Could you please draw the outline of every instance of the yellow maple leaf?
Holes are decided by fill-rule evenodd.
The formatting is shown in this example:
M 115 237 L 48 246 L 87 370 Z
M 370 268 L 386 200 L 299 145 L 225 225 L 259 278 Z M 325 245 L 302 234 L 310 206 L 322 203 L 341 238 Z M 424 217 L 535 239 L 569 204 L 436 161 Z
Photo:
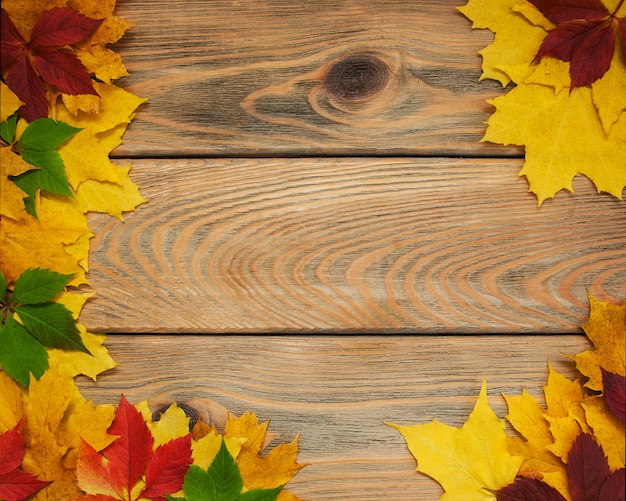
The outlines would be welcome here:
M 567 474 L 564 463 L 547 448 L 554 442 L 549 423 L 544 415 L 544 410 L 538 402 L 529 394 L 524 389 L 521 396 L 510 396 L 504 395 L 509 412 L 506 418 L 525 440 L 521 440 L 515 437 L 507 437 L 508 450 L 511 454 L 524 456 L 524 460 L 517 475 L 541 479 L 561 492 L 565 497 L 569 499 Z
M 617 306 L 607 302 L 601 302 L 588 293 L 590 305 L 590 313 L 587 322 L 581 326 L 592 343 L 594 347 L 574 356 L 577 368 L 581 373 L 589 378 L 585 386 L 597 391 L 603 390 L 601 369 L 626 377 L 626 364 L 625 360 L 626 342 L 626 303 Z
M 26 269 L 39 267 L 53 270 L 59 273 L 76 275 L 69 285 L 78 285 L 86 283 L 84 264 L 87 260 L 88 240 L 83 237 L 92 235 L 87 225 L 84 214 L 77 208 L 75 200 L 68 197 L 62 197 L 38 195 L 36 205 L 37 219 L 26 213 L 18 220 L 3 217 L 0 226 L 0 247 L 4 250 L 0 255 L 0 266 L 9 282 L 14 281 Z
M 22 392 L 21 388 L 16 381 L 3 370 L 0 368 L 0 434 L 14 429 L 23 417 Z
M 38 500 L 50 500 L 67 499 L 80 494 L 74 472 L 78 449 L 81 439 L 97 450 L 101 450 L 116 438 L 106 433 L 114 417 L 114 407 L 110 405 L 95 405 L 86 401 L 77 388 L 72 377 L 63 374 L 55 367 L 51 366 L 38 381 L 32 377 L 28 389 L 23 392 L 23 410 L 25 419 L 22 434 L 25 440 L 25 454 L 22 468 L 42 480 L 52 482 L 40 491 L 31 499 Z
M 159 416 L 157 420 L 153 420 L 153 414 L 148 405 L 148 401 L 142 401 L 134 406 L 139 411 L 143 418 L 154 439 L 153 448 L 154 449 L 172 440 L 186 435 L 190 433 L 189 426 L 189 418 L 181 408 L 174 402 L 163 412 Z
M 223 440 L 229 452 L 233 458 L 237 458 L 241 450 L 242 445 L 247 439 L 244 437 L 225 437 L 219 434 L 215 428 L 211 428 L 201 437 L 193 440 L 192 445 L 192 452 L 193 464 L 205 470 L 207 470 L 215 458 L 219 451 Z
M 431 476 L 441 484 L 445 491 L 441 499 L 469 501 L 495 500 L 495 491 L 513 482 L 524 458 L 509 454 L 504 427 L 504 420 L 500 420 L 489 407 L 485 382 L 483 382 L 478 399 L 466 423 L 459 429 L 441 423 L 435 420 L 426 424 L 403 426 L 387 423 L 399 431 L 407 442 L 408 448 L 417 461 L 417 470 Z
M 24 104 L 11 90 L 4 82 L 0 82 L 0 122 L 5 122 L 18 108 Z
M 224 433 L 224 437 L 246 438 L 236 459 L 246 489 L 271 489 L 284 485 L 296 475 L 305 465 L 297 463 L 296 458 L 298 452 L 297 437 L 289 444 L 283 443 L 272 449 L 266 456 L 262 457 L 259 454 L 264 447 L 269 422 L 259 424 L 256 415 L 248 412 L 237 418 L 229 414 Z M 285 499 L 278 496 L 278 501 Z
M 593 181 L 599 191 L 605 191 L 621 199 L 623 189 L 626 184 L 626 147 L 626 114 L 622 116 L 613 126 L 609 134 L 605 133 L 592 100 L 590 88 L 581 87 L 571 90 L 565 89 L 556 94 L 553 89 L 543 85 L 521 83 L 506 95 L 488 101 L 497 108 L 487 121 L 488 127 L 483 140 L 505 144 L 526 145 L 526 159 L 520 174 L 527 177 L 531 191 L 537 195 L 539 205 L 562 189 L 573 191 L 572 182 L 577 173 L 583 174 Z
M 458 9 L 473 22 L 472 28 L 487 28 L 495 33 L 494 42 L 478 52 L 483 56 L 483 72 L 481 78 L 495 79 L 505 85 L 512 81 L 517 85 L 506 95 L 487 101 L 497 109 L 487 122 L 488 126 L 483 140 L 506 145 L 512 144 L 526 146 L 526 159 L 520 174 L 527 177 L 531 191 L 536 194 L 539 205 L 563 189 L 572 191 L 572 180 L 579 173 L 592 180 L 599 192 L 606 192 L 620 199 L 626 183 L 626 100 L 626 59 L 621 51 L 616 48 L 609 71 L 589 87 L 580 87 L 570 91 L 569 63 L 544 56 L 537 65 L 535 57 L 546 35 L 555 26 L 526 0 L 469 0 L 465 6 Z M 611 13 L 619 4 L 613 0 L 605 2 Z M 626 12 L 623 5 L 617 15 L 622 17 Z

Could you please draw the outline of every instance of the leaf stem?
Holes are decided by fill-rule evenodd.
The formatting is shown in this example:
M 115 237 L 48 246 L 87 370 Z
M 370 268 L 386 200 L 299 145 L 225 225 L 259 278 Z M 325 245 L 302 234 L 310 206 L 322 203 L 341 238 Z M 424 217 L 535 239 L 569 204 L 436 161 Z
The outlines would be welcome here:
M 624 2 L 624 0 L 621 0 L 620 2 L 614 10 L 612 14 L 610 15 L 613 17 L 615 17 L 617 13 L 623 4 Z

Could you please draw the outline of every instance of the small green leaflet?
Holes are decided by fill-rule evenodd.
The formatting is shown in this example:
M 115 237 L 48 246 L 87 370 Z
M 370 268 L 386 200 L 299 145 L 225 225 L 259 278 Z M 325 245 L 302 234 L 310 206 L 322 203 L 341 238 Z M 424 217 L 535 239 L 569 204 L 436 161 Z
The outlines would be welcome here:
M 185 477 L 183 485 L 183 491 L 186 497 L 181 498 L 166 496 L 167 501 L 275 501 L 283 487 L 271 489 L 256 489 L 243 492 L 243 481 L 238 466 L 222 440 L 220 450 L 206 471 L 195 465 L 191 465 Z
M 16 281 L 12 293 L 8 293 L 5 276 L 0 271 L 0 315 L 2 319 L 0 334 L 0 363 L 6 372 L 24 386 L 28 386 L 31 374 L 38 380 L 49 365 L 46 347 L 80 351 L 90 353 L 84 345 L 72 314 L 64 305 L 53 301 L 56 296 L 64 290 L 66 285 L 73 277 L 48 270 L 38 268 L 25 270 Z M 19 317 L 19 321 L 14 317 L 15 313 Z
M 16 126 L 16 115 L 12 115 L 6 122 L 2 123 L 1 133 L 4 140 L 13 146 L 13 151 L 21 155 L 23 160 L 37 168 L 25 172 L 17 176 L 8 176 L 27 196 L 23 199 L 27 212 L 36 217 L 35 200 L 37 191 L 40 189 L 53 194 L 72 196 L 72 192 L 68 183 L 62 158 L 56 149 L 68 140 L 81 129 L 73 127 L 63 122 L 56 122 L 49 118 L 41 118 L 33 121 L 26 127 L 17 142 L 13 145 Z

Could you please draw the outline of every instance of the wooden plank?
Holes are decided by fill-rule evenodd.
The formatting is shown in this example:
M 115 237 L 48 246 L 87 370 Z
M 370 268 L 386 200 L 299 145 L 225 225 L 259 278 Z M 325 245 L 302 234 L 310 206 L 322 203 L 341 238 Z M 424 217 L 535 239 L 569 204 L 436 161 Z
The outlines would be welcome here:
M 583 177 L 575 181 L 576 196 L 565 193 L 537 208 L 534 196 L 526 192 L 526 182 L 518 177 L 520 160 L 382 159 L 305 159 L 137 160 L 132 174 L 150 202 L 129 216 L 124 224 L 107 216 L 90 216 L 90 226 L 96 235 L 92 242 L 90 280 L 99 295 L 84 308 L 81 320 L 92 330 L 111 332 L 473 332 L 477 333 L 574 332 L 588 311 L 587 290 L 603 300 L 624 298 L 626 282 L 626 209 L 623 203 L 608 196 L 599 196 Z
M 225 419 L 225 408 L 238 416 L 247 410 L 256 413 L 261 421 L 271 419 L 270 430 L 281 435 L 270 446 L 293 439 L 300 432 L 300 462 L 310 463 L 288 486 L 289 490 L 307 500 L 431 500 L 440 498 L 441 489 L 433 480 L 415 472 L 415 465 L 400 434 L 382 424 L 387 421 L 403 424 L 425 423 L 434 418 L 452 426 L 461 426 L 473 408 L 483 377 L 487 380 L 490 405 L 499 417 L 506 416 L 506 407 L 500 394 L 519 395 L 523 387 L 540 401 L 547 378 L 547 362 L 570 379 L 576 378 L 573 362 L 564 355 L 580 353 L 591 345 L 583 336 L 402 336 L 152 336 L 108 336 L 107 345 L 120 367 L 101 375 L 97 383 L 82 381 L 79 386 L 85 397 L 99 403 L 117 403 L 122 392 L 133 403 L 148 399 L 154 410 L 173 401 L 189 404 L 221 427 Z
M 150 98 L 126 133 L 124 145 L 116 152 L 121 156 L 169 156 L 400 155 L 457 155 L 504 156 L 519 155 L 522 150 L 478 142 L 484 132 L 484 123 L 493 109 L 484 100 L 502 94 L 500 83 L 489 81 L 479 82 L 481 59 L 477 51 L 490 42 L 492 34 L 484 30 L 470 30 L 471 23 L 456 10 L 458 0 L 366 0 L 337 2 L 329 0 L 216 1 L 196 0 L 119 0 L 118 14 L 137 24 L 116 47 L 132 75 L 120 84 L 139 95 Z

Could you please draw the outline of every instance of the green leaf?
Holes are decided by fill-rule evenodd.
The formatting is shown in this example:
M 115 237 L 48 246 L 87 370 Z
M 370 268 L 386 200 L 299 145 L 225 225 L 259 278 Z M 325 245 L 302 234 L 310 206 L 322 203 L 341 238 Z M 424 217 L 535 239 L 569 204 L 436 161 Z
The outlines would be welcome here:
M 24 326 L 15 320 L 12 316 L 8 316 L 0 331 L 0 363 L 5 371 L 12 377 L 24 386 L 28 386 L 30 381 L 31 372 L 36 379 L 40 378 L 48 366 L 48 354 L 46 348 L 28 332 Z
M 56 122 L 49 118 L 40 118 L 30 123 L 26 128 L 18 140 L 17 144 L 18 148 L 40 151 L 54 150 L 69 139 L 81 129 L 73 127 L 63 122 Z
M 272 489 L 257 489 L 248 491 L 241 495 L 238 499 L 238 501 L 276 501 L 279 494 L 283 488 L 281 485 L 280 487 Z
M 18 314 L 21 321 L 30 333 L 45 346 L 54 348 L 58 348 L 68 350 L 78 350 L 86 353 L 91 354 L 85 346 L 81 338 L 74 319 L 71 313 L 65 306 L 58 303 L 50 302 L 48 303 L 29 305 L 18 305 L 14 307 L 14 311 Z
M 6 122 L 0 123 L 0 136 L 6 143 L 11 144 L 13 143 L 17 121 L 17 114 L 15 113 L 9 117 Z
M 0 303 L 4 303 L 6 298 L 6 288 L 7 284 L 6 283 L 6 279 L 1 270 L 0 273 Z
M 39 304 L 51 301 L 61 292 L 62 292 L 67 284 L 74 276 L 70 274 L 62 274 L 46 269 L 37 268 L 33 269 L 28 269 L 21 273 L 15 284 L 13 292 L 12 301 L 17 304 Z
M 224 440 L 218 453 L 209 467 L 206 471 L 195 465 L 191 465 L 185 477 L 183 488 L 187 501 L 234 501 L 238 500 L 243 486 L 243 482 L 237 465 L 225 445 Z
M 23 160 L 30 164 L 40 168 L 39 175 L 39 188 L 48 192 L 55 194 L 73 196 L 68 183 L 62 158 L 58 152 L 54 150 L 36 151 L 38 150 L 25 150 L 20 153 Z
M 33 169 L 16 176 L 8 176 L 9 179 L 28 195 L 23 199 L 26 211 L 34 217 L 38 218 L 35 207 L 36 195 L 40 185 L 40 169 Z

